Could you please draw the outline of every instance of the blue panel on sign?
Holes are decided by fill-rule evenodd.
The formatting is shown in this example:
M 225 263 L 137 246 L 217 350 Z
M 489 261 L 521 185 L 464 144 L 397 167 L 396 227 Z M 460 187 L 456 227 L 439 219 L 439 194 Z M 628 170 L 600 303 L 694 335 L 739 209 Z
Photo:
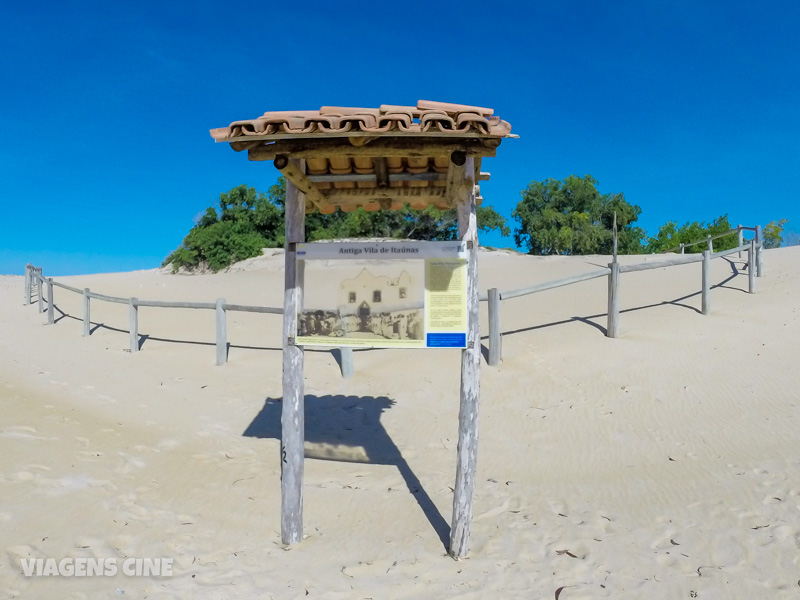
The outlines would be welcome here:
M 429 347 L 454 348 L 462 348 L 466 347 L 466 333 L 428 333 L 426 346 Z

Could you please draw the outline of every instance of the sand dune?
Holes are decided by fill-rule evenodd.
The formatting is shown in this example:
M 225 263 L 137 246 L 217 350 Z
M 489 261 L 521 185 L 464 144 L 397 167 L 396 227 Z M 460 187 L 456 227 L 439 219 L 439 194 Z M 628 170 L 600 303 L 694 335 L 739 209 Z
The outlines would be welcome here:
M 604 278 L 503 302 L 504 360 L 499 367 L 482 366 L 480 444 L 470 558 L 457 562 L 446 556 L 457 440 L 459 352 L 451 350 L 356 350 L 354 378 L 344 380 L 330 351 L 306 352 L 307 442 L 304 543 L 289 550 L 281 548 L 279 508 L 280 316 L 241 314 L 229 315 L 230 363 L 215 368 L 213 312 L 141 308 L 142 352 L 129 354 L 126 306 L 94 302 L 92 317 L 99 325 L 90 338 L 82 338 L 80 297 L 56 288 L 57 324 L 44 327 L 35 306 L 23 306 L 23 277 L 0 277 L 0 586 L 7 598 L 342 598 L 754 598 L 795 598 L 800 591 L 800 379 L 796 368 L 800 352 L 800 248 L 766 251 L 766 273 L 751 296 L 741 262 L 713 261 L 712 316 L 700 315 L 700 264 L 622 274 L 620 339 L 605 338 L 606 282 Z M 150 271 L 63 278 L 63 282 L 107 294 L 161 300 L 227 301 L 277 306 L 282 303 L 282 256 L 274 255 L 219 275 L 182 276 Z M 484 252 L 480 260 L 480 287 L 515 288 L 605 266 L 609 257 L 537 257 Z M 175 562 L 172 577 L 24 577 L 20 558 L 171 557 Z M 310 266 L 307 276 L 329 276 L 330 265 Z

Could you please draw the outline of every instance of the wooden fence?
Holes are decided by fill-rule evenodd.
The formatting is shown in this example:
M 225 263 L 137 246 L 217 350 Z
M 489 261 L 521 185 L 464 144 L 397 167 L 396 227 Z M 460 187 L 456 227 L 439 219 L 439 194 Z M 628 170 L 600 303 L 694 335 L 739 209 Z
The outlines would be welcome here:
M 498 365 L 502 359 L 501 301 L 528 295 L 605 276 L 608 277 L 608 305 L 606 335 L 611 338 L 619 337 L 619 294 L 620 274 L 699 262 L 703 262 L 701 287 L 702 299 L 702 314 L 709 315 L 711 311 L 710 282 L 710 267 L 712 259 L 727 256 L 738 252 L 741 258 L 743 250 L 748 253 L 748 263 L 749 293 L 755 293 L 756 287 L 755 277 L 763 276 L 762 239 L 761 227 L 744 227 L 740 225 L 735 229 L 689 244 L 682 244 L 666 252 L 680 250 L 680 255 L 666 260 L 625 265 L 620 264 L 615 260 L 606 268 L 513 290 L 501 291 L 496 288 L 489 289 L 487 294 L 480 299 L 488 301 L 489 329 L 488 364 L 494 366 Z M 713 240 L 737 234 L 738 246 L 732 249 L 713 253 Z M 684 254 L 684 248 L 699 244 L 707 244 L 708 248 L 700 254 L 688 255 Z M 754 232 L 754 239 L 745 242 L 743 235 L 744 230 Z
M 682 244 L 665 252 L 680 250 L 680 255 L 665 260 L 623 265 L 614 260 L 606 267 L 585 273 L 521 288 L 503 291 L 493 288 L 478 298 L 483 302 L 488 302 L 488 322 L 489 326 L 488 365 L 497 366 L 502 359 L 501 302 L 560 287 L 579 283 L 601 277 L 608 277 L 608 290 L 607 337 L 614 338 L 619 337 L 619 283 L 621 274 L 698 262 L 702 262 L 701 292 L 702 296 L 702 315 L 711 313 L 710 282 L 710 267 L 712 259 L 744 252 L 748 255 L 748 290 L 751 294 L 756 292 L 755 276 L 763 277 L 762 238 L 761 227 L 744 227 L 740 225 L 730 231 L 689 244 Z M 175 308 L 214 310 L 216 314 L 216 365 L 227 363 L 227 311 L 276 314 L 283 314 L 283 308 L 230 304 L 222 297 L 213 302 L 166 302 L 109 296 L 73 287 L 43 276 L 42 268 L 27 264 L 25 274 L 25 290 L 24 305 L 32 304 L 33 290 L 36 290 L 39 313 L 45 312 L 43 287 L 46 291 L 47 311 L 46 324 L 54 324 L 54 286 L 83 296 L 83 336 L 90 336 L 90 299 L 129 305 L 129 332 L 131 353 L 139 352 L 138 309 L 142 307 Z M 343 377 L 350 377 L 354 371 L 353 348 L 339 348 L 339 360 Z M 713 253 L 713 240 L 734 234 L 738 236 L 738 247 Z M 701 253 L 685 255 L 684 248 L 698 244 L 707 244 L 708 248 Z M 748 241 L 743 240 L 743 231 L 754 231 L 754 238 Z

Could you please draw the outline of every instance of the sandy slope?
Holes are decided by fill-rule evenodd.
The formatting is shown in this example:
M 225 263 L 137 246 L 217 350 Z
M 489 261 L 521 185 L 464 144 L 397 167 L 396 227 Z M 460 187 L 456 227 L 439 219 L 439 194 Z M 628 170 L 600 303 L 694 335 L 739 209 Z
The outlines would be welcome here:
M 280 317 L 238 314 L 229 320 L 230 363 L 215 368 L 212 312 L 140 309 L 140 332 L 148 336 L 139 354 L 127 354 L 127 307 L 95 302 L 92 319 L 105 325 L 83 340 L 78 297 L 56 288 L 58 307 L 69 315 L 46 327 L 34 307 L 22 306 L 22 277 L 0 277 L 0 591 L 8 598 L 554 598 L 561 587 L 560 598 L 795 598 L 800 592 L 800 407 L 796 364 L 800 355 L 800 248 L 767 251 L 758 295 L 747 295 L 747 277 L 723 259 L 714 262 L 713 315 L 699 315 L 699 264 L 622 275 L 622 338 L 604 338 L 606 281 L 599 279 L 503 303 L 504 361 L 499 368 L 483 367 L 479 467 L 470 558 L 456 562 L 445 556 L 455 468 L 459 365 L 458 351 L 377 350 L 356 352 L 356 376 L 343 381 L 331 352 L 307 352 L 307 451 L 306 471 L 304 543 L 287 551 L 279 541 Z M 231 302 L 279 305 L 282 297 L 282 256 L 261 258 L 236 273 L 185 277 L 151 271 L 65 278 L 66 283 L 113 295 L 206 301 L 222 296 Z M 24 578 L 19 557 L 175 557 L 175 575 L 169 578 Z M 590 270 L 609 261 L 607 257 L 539 258 L 487 252 L 481 256 L 481 287 L 511 288 Z M 322 264 L 307 276 L 330 276 Z

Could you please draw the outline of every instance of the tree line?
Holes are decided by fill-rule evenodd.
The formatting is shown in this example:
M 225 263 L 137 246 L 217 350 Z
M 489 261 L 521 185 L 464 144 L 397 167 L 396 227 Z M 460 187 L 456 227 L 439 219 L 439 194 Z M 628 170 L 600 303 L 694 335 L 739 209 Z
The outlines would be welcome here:
M 620 254 L 657 253 L 733 229 L 726 213 L 710 222 L 688 222 L 681 226 L 674 221 L 666 222 L 652 238 L 637 223 L 642 208 L 626 201 L 622 193 L 602 194 L 597 190 L 597 181 L 590 175 L 579 177 L 574 175 L 562 180 L 532 181 L 522 193 L 522 199 L 511 214 L 515 222 L 514 239 L 517 246 L 534 255 L 612 254 L 615 222 Z M 174 269 L 204 267 L 217 272 L 238 261 L 260 255 L 264 248 L 284 247 L 284 229 L 285 179 L 280 178 L 265 194 L 243 184 L 221 194 L 218 207 L 209 207 L 188 233 L 179 247 L 163 261 Z M 331 214 L 311 213 L 306 216 L 306 238 L 311 241 L 345 238 L 385 238 L 445 241 L 457 239 L 458 227 L 455 209 L 443 210 L 430 206 L 424 209 L 412 209 L 407 205 L 401 210 L 368 212 L 361 208 L 351 212 L 336 211 Z M 512 234 L 507 222 L 492 206 L 479 206 L 477 212 L 478 229 L 484 233 L 496 231 L 505 236 Z M 780 246 L 786 219 L 770 222 L 764 229 L 764 243 L 767 248 Z M 737 247 L 736 233 L 714 241 L 716 251 Z M 704 249 L 702 244 L 686 248 L 686 252 L 698 252 Z

